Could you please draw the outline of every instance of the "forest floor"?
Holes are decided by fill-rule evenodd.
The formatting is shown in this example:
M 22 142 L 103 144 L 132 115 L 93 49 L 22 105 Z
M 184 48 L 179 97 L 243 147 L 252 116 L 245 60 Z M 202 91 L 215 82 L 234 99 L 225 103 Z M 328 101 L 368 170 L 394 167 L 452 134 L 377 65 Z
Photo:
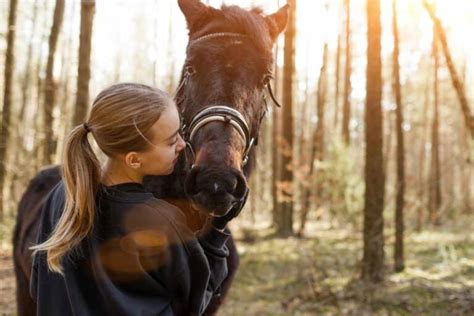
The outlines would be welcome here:
M 392 231 L 386 230 L 386 282 L 373 287 L 367 287 L 358 280 L 362 244 L 360 233 L 351 230 L 331 228 L 321 223 L 310 228 L 306 238 L 273 239 L 270 229 L 258 229 L 241 231 L 236 234 L 241 263 L 232 289 L 220 315 L 406 315 L 474 315 L 474 230 L 464 221 L 464 227 L 437 227 L 427 228 L 421 233 L 408 233 L 406 237 L 406 268 L 403 273 L 391 273 Z M 0 245 L 0 315 L 13 315 L 15 310 L 14 294 L 15 290 L 13 270 L 11 259 L 11 247 L 3 241 Z

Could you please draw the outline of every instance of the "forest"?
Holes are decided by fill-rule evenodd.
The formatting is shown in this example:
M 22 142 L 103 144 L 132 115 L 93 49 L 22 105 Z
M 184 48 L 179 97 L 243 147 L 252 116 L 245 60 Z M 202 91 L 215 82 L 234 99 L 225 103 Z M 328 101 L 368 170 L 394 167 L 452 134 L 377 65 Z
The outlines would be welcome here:
M 274 62 L 270 87 L 275 100 L 266 96 L 267 113 L 260 126 L 254 169 L 247 180 L 250 191 L 248 201 L 238 218 L 230 223 L 240 260 L 236 276 L 218 315 L 474 315 L 474 41 L 468 39 L 474 28 L 474 0 L 203 0 L 204 5 L 216 7 L 237 5 L 247 9 L 257 7 L 269 15 L 289 3 L 288 22 L 284 31 L 276 40 L 272 51 Z M 1 0 L 0 5 L 0 78 L 1 106 L 0 158 L 0 315 L 17 315 L 16 288 L 13 261 L 14 233 L 19 203 L 31 179 L 47 166 L 61 164 L 66 134 L 85 121 L 93 99 L 104 88 L 117 82 L 137 82 L 156 87 L 174 96 L 180 84 L 188 40 L 186 20 L 176 0 L 121 0 L 107 1 L 85 0 Z

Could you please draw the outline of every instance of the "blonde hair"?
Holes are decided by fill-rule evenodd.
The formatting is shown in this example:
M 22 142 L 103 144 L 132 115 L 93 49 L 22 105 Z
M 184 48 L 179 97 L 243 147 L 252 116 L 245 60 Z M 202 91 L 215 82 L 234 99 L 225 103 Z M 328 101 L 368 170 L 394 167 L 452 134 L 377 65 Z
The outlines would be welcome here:
M 75 127 L 70 133 L 67 138 L 63 156 L 62 175 L 66 193 L 64 210 L 52 233 L 46 241 L 30 248 L 34 250 L 34 254 L 40 251 L 46 251 L 49 270 L 63 274 L 61 260 L 67 252 L 74 249 L 92 231 L 96 207 L 95 197 L 99 187 L 101 174 L 100 163 L 89 142 L 87 134 L 91 132 L 99 148 L 109 157 L 132 151 L 144 151 L 150 146 L 145 138 L 150 139 L 147 134 L 152 126 L 159 118 L 165 107 L 173 102 L 169 95 L 159 90 L 144 85 L 131 83 L 122 83 L 111 86 L 100 93 L 94 101 L 87 123 Z

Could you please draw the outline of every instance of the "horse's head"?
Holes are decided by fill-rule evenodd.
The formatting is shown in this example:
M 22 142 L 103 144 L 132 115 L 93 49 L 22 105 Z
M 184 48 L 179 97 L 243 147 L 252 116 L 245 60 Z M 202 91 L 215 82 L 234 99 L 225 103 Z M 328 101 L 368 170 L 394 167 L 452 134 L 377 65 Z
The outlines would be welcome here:
M 288 6 L 284 7 L 272 15 L 265 16 L 259 9 L 245 10 L 236 6 L 223 6 L 220 10 L 205 5 L 198 0 L 177 0 L 186 19 L 189 31 L 189 41 L 187 49 L 186 60 L 176 98 L 182 115 L 183 135 L 187 143 L 187 163 L 192 166 L 186 178 L 185 184 L 186 194 L 192 201 L 195 207 L 217 216 L 225 214 L 231 207 L 240 201 L 247 191 L 247 183 L 246 178 L 249 174 L 254 160 L 254 147 L 257 142 L 261 121 L 266 111 L 264 91 L 272 77 L 273 62 L 272 47 L 277 37 L 285 28 L 288 17 Z

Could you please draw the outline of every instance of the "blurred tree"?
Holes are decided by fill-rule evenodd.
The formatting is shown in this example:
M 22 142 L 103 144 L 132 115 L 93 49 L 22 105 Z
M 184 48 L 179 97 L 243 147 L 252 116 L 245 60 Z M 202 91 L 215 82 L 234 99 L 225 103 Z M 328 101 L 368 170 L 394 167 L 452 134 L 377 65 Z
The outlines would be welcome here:
M 280 212 L 281 205 L 278 200 L 278 185 L 280 178 L 281 153 L 279 149 L 281 146 L 281 138 L 280 134 L 281 126 L 281 114 L 279 110 L 273 107 L 272 116 L 272 144 L 273 142 L 272 151 L 272 176 L 271 180 L 272 186 L 272 225 L 276 227 L 278 219 L 278 215 Z M 276 97 L 279 98 L 280 92 L 280 70 L 278 66 L 278 61 L 280 46 L 277 40 L 275 50 L 275 54 L 274 58 L 275 62 L 274 79 L 274 92 Z M 277 7 L 280 7 L 280 1 L 277 0 Z
M 44 86 L 45 80 L 44 76 L 45 66 L 43 62 L 45 51 L 44 49 L 39 49 L 39 53 L 37 56 L 35 77 L 36 79 L 36 103 L 33 133 L 34 146 L 33 151 L 33 156 L 37 159 L 34 159 L 35 168 L 33 169 L 37 170 L 41 167 L 44 166 L 42 157 L 43 143 L 42 129 L 44 113 L 43 107 L 44 99 L 43 97 L 44 93 Z M 48 15 L 50 10 L 49 6 L 53 4 L 48 1 L 44 1 L 42 6 L 43 18 L 41 29 L 40 43 L 44 43 L 48 41 L 49 33 L 48 27 L 49 25 L 49 17 Z
M 30 81 L 31 75 L 33 48 L 33 41 L 29 41 L 28 45 L 25 70 L 21 83 L 22 98 L 20 111 L 18 117 L 18 122 L 20 122 L 24 117 L 26 107 L 28 100 L 31 87 L 31 83 Z M 34 33 L 36 29 L 36 24 L 39 4 L 39 0 L 35 0 L 33 10 L 33 14 L 31 24 L 31 38 L 33 38 Z
M 0 133 L 0 221 L 2 221 L 4 213 L 3 206 L 4 201 L 3 200 L 4 195 L 3 193 L 5 177 L 6 177 L 6 165 L 5 163 L 7 155 L 6 151 L 8 144 L 11 115 L 12 97 L 13 72 L 15 65 L 15 53 L 14 49 L 15 45 L 15 39 L 17 8 L 17 0 L 10 0 L 7 30 L 7 44 L 4 73 L 4 93 L 2 113 L 2 124 Z
M 393 39 L 394 43 L 393 56 L 393 87 L 395 95 L 396 107 L 396 125 L 397 147 L 396 155 L 397 165 L 396 205 L 395 208 L 395 237 L 394 260 L 394 268 L 396 272 L 404 271 L 404 217 L 403 211 L 405 199 L 405 153 L 403 127 L 403 118 L 402 97 L 400 79 L 399 50 L 399 33 L 398 29 L 397 0 L 392 0 L 393 28 Z
M 49 39 L 49 50 L 46 71 L 46 75 L 44 87 L 44 107 L 43 126 L 45 134 L 44 136 L 43 151 L 43 164 L 48 165 L 52 163 L 52 156 L 55 152 L 56 144 L 53 133 L 53 114 L 55 103 L 56 86 L 53 73 L 54 69 L 55 55 L 59 33 L 61 28 L 64 14 L 65 0 L 56 0 L 56 2 Z
M 426 185 L 425 184 L 425 164 L 426 142 L 428 126 L 428 108 L 430 100 L 430 76 L 427 77 L 425 86 L 423 107 L 421 123 L 421 131 L 418 158 L 418 179 L 417 202 L 417 210 L 416 225 L 416 229 L 419 233 L 422 230 L 423 224 L 424 211 L 426 207 L 425 200 Z
M 293 207 L 294 187 L 293 174 L 294 166 L 293 143 L 293 135 L 294 131 L 293 124 L 294 87 L 293 84 L 295 76 L 295 60 L 294 60 L 296 21 L 296 0 L 289 0 L 288 3 L 290 5 L 289 20 L 285 35 L 284 58 L 283 81 L 283 105 L 282 123 L 283 149 L 281 159 L 280 171 L 281 177 L 279 182 L 282 199 L 278 201 L 280 205 L 277 216 L 277 229 L 276 234 L 281 237 L 286 237 L 293 234 Z
M 73 127 L 85 121 L 87 113 L 89 101 L 89 90 L 90 72 L 91 46 L 93 27 L 93 22 L 95 10 L 95 0 L 81 0 L 81 7 L 80 35 L 79 52 L 78 73 L 77 82 L 77 92 L 73 120 Z
M 335 64 L 335 85 L 334 106 L 334 122 L 333 124 L 335 129 L 337 130 L 338 125 L 339 113 L 339 106 L 340 84 L 340 75 L 341 53 L 341 35 L 339 32 L 337 39 L 336 59 Z
M 433 20 L 435 32 L 437 33 L 437 40 L 441 43 L 444 54 L 450 75 L 451 76 L 452 84 L 455 90 L 461 106 L 461 111 L 464 116 L 465 122 L 467 127 L 470 132 L 472 138 L 474 138 L 474 117 L 471 113 L 464 87 L 463 82 L 460 80 L 450 52 L 445 31 L 440 20 L 436 15 L 434 5 L 429 3 L 428 1 L 424 0 L 423 3 L 431 18 Z
M 428 204 L 430 215 L 430 220 L 432 224 L 439 224 L 439 211 L 442 203 L 441 190 L 441 180 L 439 154 L 439 56 L 437 38 L 438 35 L 435 27 L 433 30 L 433 42 L 432 51 L 434 63 L 433 95 L 434 96 L 433 105 L 433 113 L 431 145 L 431 163 L 429 189 L 429 197 Z
M 62 92 L 60 104 L 60 113 L 59 117 L 60 135 L 58 135 L 58 144 L 56 154 L 57 157 L 61 157 L 64 145 L 64 140 L 71 128 L 72 106 L 70 102 L 71 95 L 70 90 L 71 86 L 70 81 L 72 67 L 65 66 L 71 64 L 71 60 L 72 50 L 72 45 L 74 30 L 75 28 L 76 4 L 71 2 L 69 11 L 66 15 L 66 20 L 71 21 L 69 27 L 70 29 L 64 33 L 64 38 L 62 46 L 62 54 L 61 63 L 63 66 L 61 69 L 60 81 L 62 85 Z
M 383 86 L 382 81 L 381 38 L 380 0 L 367 0 L 367 21 L 368 28 L 367 37 L 368 41 L 367 52 L 367 74 L 366 88 L 365 135 L 366 142 L 365 157 L 365 196 L 363 241 L 362 280 L 372 282 L 379 282 L 383 280 L 384 248 L 383 223 L 384 192 L 383 155 L 382 151 L 383 143 L 383 135 L 382 108 L 381 103 Z
M 17 127 L 12 131 L 14 135 L 10 138 L 14 139 L 15 149 L 13 153 L 13 158 L 14 165 L 12 165 L 11 170 L 10 192 L 15 193 L 15 184 L 25 171 L 24 161 L 26 160 L 27 153 L 25 149 L 24 142 L 27 126 L 21 123 L 27 119 L 26 112 L 26 108 L 31 97 L 32 81 L 31 83 L 33 47 L 34 41 L 30 39 L 28 46 L 24 73 L 21 78 L 20 82 L 21 88 L 21 99 L 20 110 L 12 123 Z M 36 31 L 39 5 L 39 0 L 35 0 L 31 20 L 30 38 L 33 39 Z M 17 145 L 21 143 L 21 147 Z
M 309 173 L 307 178 L 309 179 L 309 185 L 304 186 L 302 197 L 302 209 L 300 222 L 300 226 L 298 232 L 298 236 L 303 236 L 305 227 L 310 206 L 310 193 L 312 192 L 319 197 L 321 196 L 321 191 L 320 180 L 316 180 L 316 187 L 312 187 L 315 172 L 314 171 L 314 164 L 323 160 L 324 154 L 325 107 L 327 91 L 327 75 L 328 53 L 328 45 L 327 41 L 324 45 L 323 54 L 323 62 L 320 70 L 320 74 L 318 82 L 317 95 L 317 124 L 312 137 L 310 155 L 308 160 L 309 166 Z
M 351 86 L 351 33 L 351 13 L 350 15 L 351 7 L 351 0 L 345 0 L 346 19 L 345 44 L 345 69 L 343 105 L 342 132 L 342 136 L 344 141 L 347 145 L 350 144 L 350 127 L 351 109 L 350 96 L 352 87 Z

